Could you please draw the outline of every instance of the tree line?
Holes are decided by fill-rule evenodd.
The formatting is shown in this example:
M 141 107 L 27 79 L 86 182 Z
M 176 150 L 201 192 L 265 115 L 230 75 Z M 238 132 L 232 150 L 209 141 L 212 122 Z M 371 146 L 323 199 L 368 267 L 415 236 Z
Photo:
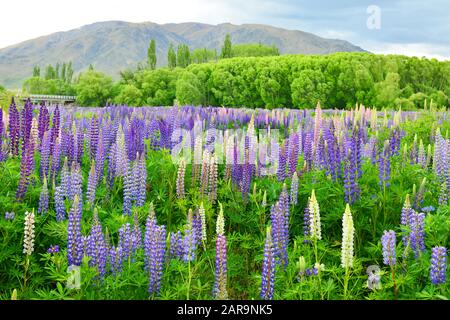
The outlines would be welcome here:
M 63 78 L 58 66 L 46 69 L 45 77 L 41 78 L 38 70 L 33 71 L 33 77 L 24 82 L 24 91 L 32 93 L 61 94 L 77 94 L 79 105 L 92 106 L 108 103 L 125 104 L 134 106 L 151 105 L 155 106 L 181 104 L 269 108 L 281 107 L 294 108 L 311 108 L 319 101 L 327 108 L 348 108 L 358 103 L 381 108 L 401 108 L 405 110 L 412 110 L 423 107 L 425 100 L 432 100 L 435 105 L 448 107 L 450 92 L 450 62 L 441 62 L 434 59 L 419 58 L 396 55 L 378 55 L 367 53 L 338 53 L 327 55 L 280 55 L 277 47 L 258 44 L 232 44 L 231 37 L 227 34 L 219 54 L 214 50 L 203 48 L 192 50 L 185 44 L 180 44 L 176 49 L 170 44 L 167 53 L 167 67 L 157 68 L 156 42 L 152 39 L 148 48 L 146 65 L 134 70 L 122 71 L 118 82 L 91 67 L 76 78 L 74 82 L 63 81 L 67 86 L 67 92 L 41 92 L 45 89 L 35 85 L 47 81 L 52 82 Z
M 310 108 L 316 105 L 317 101 L 329 108 L 345 108 L 354 106 L 357 102 L 381 108 L 397 108 L 402 107 L 405 111 L 423 107 L 425 99 L 431 100 L 439 106 L 449 106 L 450 86 L 450 62 L 441 62 L 434 59 L 430 59 L 391 55 L 386 56 L 366 53 L 337 53 L 323 56 L 288 55 L 267 57 L 255 57 L 224 59 L 214 63 L 193 64 L 183 68 L 162 68 L 154 70 L 139 70 L 130 77 L 119 81 L 114 87 L 115 95 L 112 101 L 119 104 L 139 105 L 170 105 L 177 101 L 182 104 L 269 108 L 281 107 L 298 108 Z

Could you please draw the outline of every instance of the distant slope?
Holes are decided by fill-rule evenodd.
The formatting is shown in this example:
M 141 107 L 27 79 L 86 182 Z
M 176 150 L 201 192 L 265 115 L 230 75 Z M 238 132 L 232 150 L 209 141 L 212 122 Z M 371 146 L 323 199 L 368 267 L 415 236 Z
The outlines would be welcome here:
M 181 43 L 187 43 L 192 49 L 202 47 L 220 50 L 226 34 L 230 33 L 233 43 L 261 43 L 278 46 L 281 53 L 322 54 L 337 52 L 346 52 L 365 51 L 344 40 L 325 39 L 309 33 L 295 30 L 288 30 L 265 25 L 250 24 L 236 25 L 227 23 L 216 25 L 212 25 L 199 23 L 157 24 L 149 22 L 141 23 L 132 23 L 117 21 L 95 23 L 65 32 L 60 32 L 26 41 L 0 50 L 0 84 L 9 87 L 20 87 L 22 81 L 31 75 L 33 65 L 40 65 L 42 70 L 48 64 L 59 62 L 72 61 L 76 72 L 84 70 L 91 64 L 98 69 L 118 79 L 119 71 L 128 68 L 135 68 L 139 62 L 145 61 L 149 40 L 154 37 L 157 45 L 158 65 L 165 65 L 167 61 L 166 53 L 170 42 L 176 46 Z

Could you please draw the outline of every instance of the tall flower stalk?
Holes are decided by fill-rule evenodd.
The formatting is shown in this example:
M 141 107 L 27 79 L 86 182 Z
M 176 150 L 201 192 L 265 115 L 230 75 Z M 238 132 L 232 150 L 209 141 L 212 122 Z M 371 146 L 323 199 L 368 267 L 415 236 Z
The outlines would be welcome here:
M 214 298 L 218 300 L 224 300 L 228 299 L 227 286 L 227 240 L 224 234 L 224 219 L 222 205 L 218 216 L 216 225 L 217 225 L 216 251 L 215 270 L 215 281 L 214 285 L 213 294 Z
M 344 290 L 344 299 L 347 299 L 347 292 L 349 277 L 349 271 L 353 266 L 354 244 L 354 232 L 355 232 L 352 215 L 351 213 L 349 204 L 347 204 L 344 212 L 342 225 L 343 231 L 342 239 L 341 258 L 341 266 L 345 269 Z

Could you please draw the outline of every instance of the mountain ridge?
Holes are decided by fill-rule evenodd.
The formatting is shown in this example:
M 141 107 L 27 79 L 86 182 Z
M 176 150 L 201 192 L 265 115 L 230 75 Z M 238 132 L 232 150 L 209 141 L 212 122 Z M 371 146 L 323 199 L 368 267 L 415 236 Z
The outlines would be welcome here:
M 34 65 L 40 65 L 42 70 L 49 64 L 72 61 L 75 72 L 84 71 L 91 63 L 97 69 L 104 72 L 117 79 L 121 70 L 135 68 L 139 62 L 145 61 L 149 42 L 152 37 L 156 40 L 158 66 L 166 65 L 167 61 L 167 50 L 170 43 L 176 46 L 182 43 L 189 45 L 191 49 L 203 47 L 220 50 L 225 36 L 229 32 L 233 43 L 261 43 L 269 45 L 276 45 L 280 50 L 280 54 L 326 54 L 336 52 L 358 52 L 366 51 L 344 40 L 323 38 L 313 34 L 299 30 L 290 30 L 263 24 L 245 24 L 237 25 L 229 23 L 222 23 L 217 25 L 195 22 L 171 23 L 159 24 L 149 21 L 139 23 L 114 20 L 110 21 L 97 22 L 66 31 L 61 31 L 42 36 L 0 49 L 0 85 L 8 87 L 19 87 L 22 81 L 31 75 Z

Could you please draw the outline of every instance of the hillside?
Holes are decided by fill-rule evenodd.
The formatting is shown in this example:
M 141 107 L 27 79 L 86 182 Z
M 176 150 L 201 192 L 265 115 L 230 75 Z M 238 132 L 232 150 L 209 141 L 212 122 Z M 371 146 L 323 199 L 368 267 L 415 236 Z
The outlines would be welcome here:
M 117 21 L 93 23 L 70 31 L 56 33 L 23 42 L 15 45 L 0 49 L 0 85 L 12 88 L 19 87 L 24 79 L 30 76 L 34 65 L 44 66 L 58 62 L 72 61 L 76 73 L 92 64 L 97 69 L 117 78 L 120 70 L 136 67 L 139 62 L 145 61 L 149 39 L 154 38 L 157 44 L 158 65 L 165 65 L 167 61 L 166 53 L 170 42 L 176 46 L 181 43 L 188 44 L 191 49 L 203 47 L 220 50 L 224 38 L 227 33 L 231 35 L 233 43 L 255 43 L 259 42 L 270 45 L 275 45 L 280 49 L 280 53 L 315 54 L 324 54 L 336 52 L 356 52 L 364 50 L 346 41 L 322 38 L 310 33 L 294 30 L 288 30 L 265 25 L 248 24 L 236 25 L 228 23 L 213 25 L 199 23 L 157 24 L 149 22 L 141 23 L 132 23 Z

